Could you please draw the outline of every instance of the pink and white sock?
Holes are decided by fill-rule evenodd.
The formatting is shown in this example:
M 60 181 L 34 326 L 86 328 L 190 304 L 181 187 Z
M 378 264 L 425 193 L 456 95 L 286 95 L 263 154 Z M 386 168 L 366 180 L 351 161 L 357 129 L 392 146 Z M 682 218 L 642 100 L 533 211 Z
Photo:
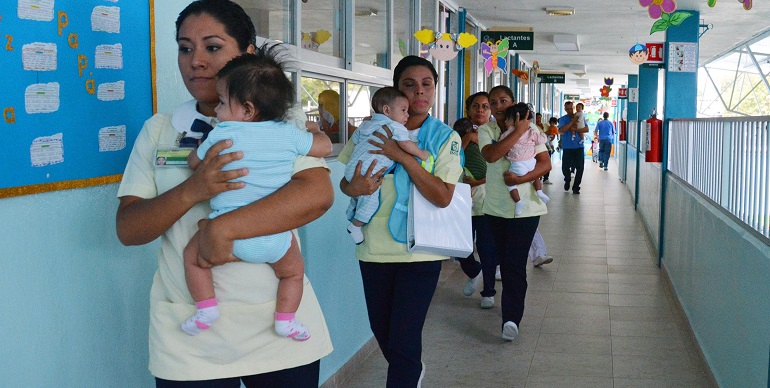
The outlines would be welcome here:
M 218 318 L 219 314 L 217 300 L 213 298 L 197 302 L 196 303 L 196 313 L 194 314 L 184 322 L 180 326 L 183 331 L 190 335 L 196 335 L 203 331 L 208 329 L 213 322 Z
M 310 338 L 310 334 L 309 331 L 302 323 L 295 319 L 295 313 L 283 313 L 275 312 L 275 322 L 274 327 L 277 334 L 284 337 L 289 337 L 296 341 L 304 341 Z

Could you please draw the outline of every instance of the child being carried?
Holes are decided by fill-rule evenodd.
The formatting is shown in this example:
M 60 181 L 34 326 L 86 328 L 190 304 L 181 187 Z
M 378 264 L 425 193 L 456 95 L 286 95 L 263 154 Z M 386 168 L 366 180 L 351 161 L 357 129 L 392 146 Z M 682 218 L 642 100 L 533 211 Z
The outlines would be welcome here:
M 362 161 L 361 172 L 367 171 L 372 162 L 376 160 L 377 172 L 383 168 L 390 169 L 394 162 L 385 155 L 369 153 L 373 150 L 380 150 L 368 141 L 381 142 L 375 133 L 388 134 L 384 126 L 392 133 L 392 137 L 404 151 L 420 159 L 424 167 L 430 168 L 431 156 L 428 151 L 420 149 L 410 138 L 409 132 L 405 127 L 408 117 L 409 101 L 403 93 L 394 87 L 384 87 L 375 92 L 372 98 L 372 107 L 375 113 L 370 120 L 363 122 L 354 133 L 351 138 L 354 146 L 350 162 L 346 164 L 345 177 L 350 183 L 359 160 Z M 347 213 L 348 218 L 351 222 L 346 229 L 357 245 L 364 241 L 362 226 L 368 223 L 379 207 L 379 201 L 380 187 L 374 193 L 351 198 Z
M 535 157 L 536 147 L 545 144 L 546 137 L 534 124 L 530 123 L 530 126 L 522 137 L 517 142 L 506 155 L 506 159 L 510 161 L 511 165 L 509 171 L 519 176 L 525 175 L 534 169 L 536 162 Z M 532 120 L 534 114 L 525 103 L 520 103 L 508 108 L 505 113 L 505 124 L 508 129 L 500 135 L 501 140 L 513 133 L 515 129 L 515 123 L 517 119 L 528 120 Z M 516 204 L 515 215 L 518 216 L 522 214 L 523 208 L 517 185 L 508 186 L 511 197 Z M 537 196 L 545 203 L 549 202 L 549 198 L 542 190 L 542 183 L 539 179 L 535 179 L 532 183 L 536 191 Z

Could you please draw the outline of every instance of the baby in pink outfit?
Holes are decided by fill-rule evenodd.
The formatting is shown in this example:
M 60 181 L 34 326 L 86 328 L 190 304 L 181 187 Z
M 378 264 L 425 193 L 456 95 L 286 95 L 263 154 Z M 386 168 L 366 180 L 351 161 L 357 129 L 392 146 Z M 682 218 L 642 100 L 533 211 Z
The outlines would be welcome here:
M 524 175 L 533 170 L 536 164 L 535 155 L 537 146 L 544 144 L 548 139 L 535 125 L 531 124 L 526 133 L 518 140 L 506 155 L 506 159 L 510 161 L 511 165 L 509 171 L 519 176 Z M 526 115 L 532 115 L 532 111 L 520 112 L 516 105 L 506 109 L 506 115 L 505 124 L 508 128 L 505 132 L 501 134 L 500 140 L 510 135 L 515 130 L 514 125 L 517 113 L 522 117 L 526 117 Z M 522 214 L 524 204 L 521 202 L 521 198 L 518 191 L 518 185 L 508 186 L 511 197 L 516 204 L 515 215 L 518 216 Z M 538 197 L 545 203 L 549 202 L 549 198 L 542 190 L 542 183 L 539 178 L 532 182 Z

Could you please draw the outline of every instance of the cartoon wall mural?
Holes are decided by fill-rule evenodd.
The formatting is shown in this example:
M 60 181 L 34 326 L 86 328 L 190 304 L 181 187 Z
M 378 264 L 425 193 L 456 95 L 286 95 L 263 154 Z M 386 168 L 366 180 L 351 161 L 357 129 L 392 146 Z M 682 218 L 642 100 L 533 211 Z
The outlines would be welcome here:
M 529 75 L 527 71 L 515 69 L 511 69 L 511 74 L 517 77 L 521 82 L 526 83 L 529 81 Z
M 481 44 L 481 54 L 484 59 L 485 76 L 489 77 L 493 71 L 499 70 L 506 74 L 508 73 L 507 58 L 508 54 L 509 40 L 506 38 L 494 43 L 490 42 L 485 42 Z
M 319 46 L 328 40 L 332 35 L 329 31 L 325 30 L 320 30 L 308 33 L 302 32 L 301 46 L 302 48 L 314 51 L 318 51 Z
M 648 50 L 646 45 L 641 44 L 637 42 L 637 43 L 630 48 L 629 53 L 630 61 L 636 65 L 640 65 L 646 62 L 649 56 Z
M 743 8 L 748 11 L 752 8 L 752 0 L 738 0 L 738 2 L 742 4 Z M 708 0 L 708 3 L 709 7 L 714 7 L 716 4 L 717 0 Z
M 421 56 L 425 58 L 432 56 L 438 60 L 447 61 L 454 59 L 462 49 L 467 48 L 473 45 L 477 42 L 476 36 L 468 33 L 453 34 L 447 33 L 435 32 L 428 29 L 422 29 L 413 35 L 423 44 L 420 51 Z

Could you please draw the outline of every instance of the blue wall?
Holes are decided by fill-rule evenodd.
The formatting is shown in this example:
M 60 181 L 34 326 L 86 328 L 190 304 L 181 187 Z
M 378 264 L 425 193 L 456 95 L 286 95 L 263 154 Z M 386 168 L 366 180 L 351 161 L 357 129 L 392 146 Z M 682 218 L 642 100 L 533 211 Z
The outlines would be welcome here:
M 117 209 L 117 184 L 89 188 L 55 192 L 0 200 L 0 264 L 0 294 L 3 298 L 0 326 L 0 387 L 36 387 L 53 386 L 86 387 L 104 384 L 117 387 L 152 386 L 152 378 L 147 370 L 149 291 L 156 266 L 157 242 L 139 247 L 123 247 L 115 237 L 115 213 Z M 347 223 L 344 214 L 349 199 L 337 191 L 333 208 L 321 218 L 300 230 L 308 275 L 316 291 L 332 335 L 334 352 L 322 360 L 321 383 L 333 374 L 372 337 L 368 324 L 360 276 L 352 242 L 344 229 Z M 335 187 L 344 173 L 342 164 L 330 160 Z
M 663 265 L 671 279 L 674 289 L 719 386 L 726 387 L 769 387 L 768 351 L 770 344 L 770 248 L 749 231 L 678 180 L 669 175 L 667 179 L 665 229 Z

